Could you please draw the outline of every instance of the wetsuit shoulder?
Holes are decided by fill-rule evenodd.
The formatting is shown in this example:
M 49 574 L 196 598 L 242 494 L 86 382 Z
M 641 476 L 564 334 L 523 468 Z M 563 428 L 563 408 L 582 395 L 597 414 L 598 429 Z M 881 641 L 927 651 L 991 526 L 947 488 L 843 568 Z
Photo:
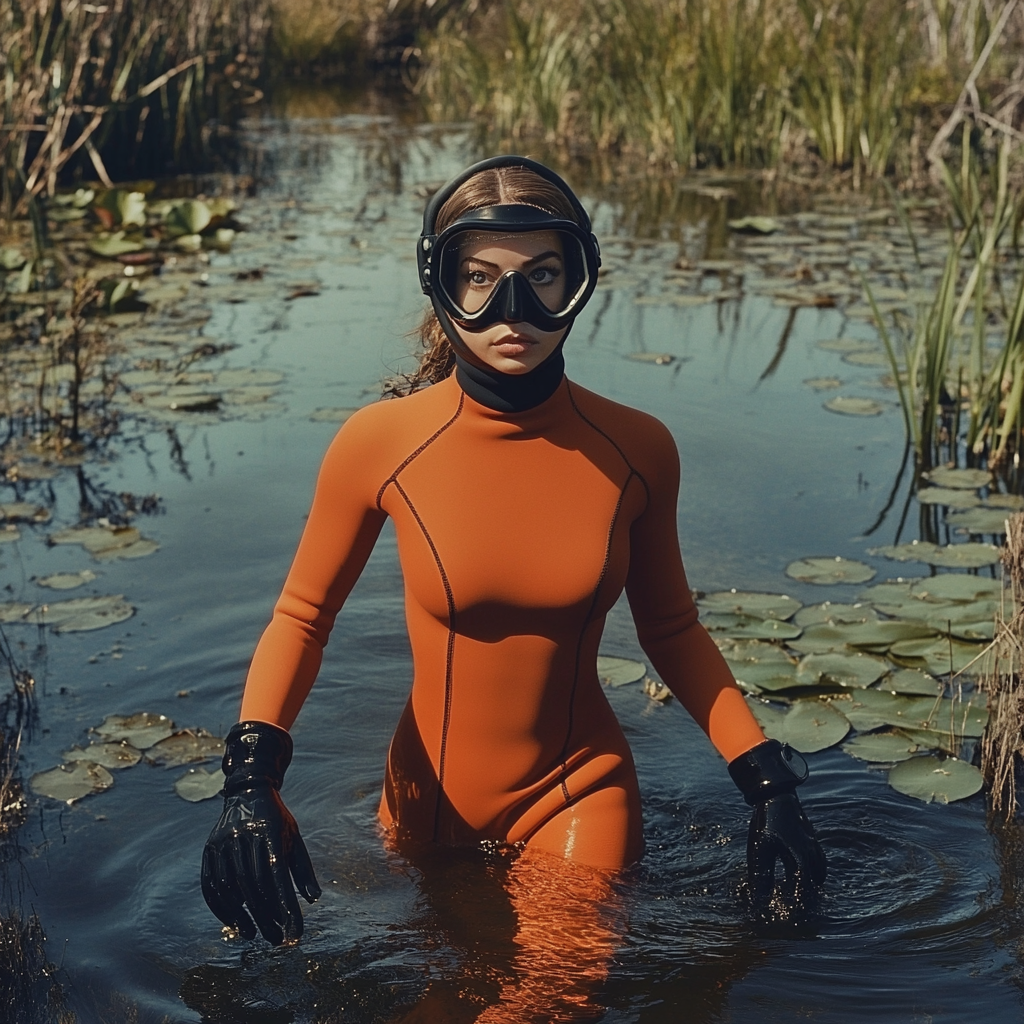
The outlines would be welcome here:
M 573 382 L 569 382 L 570 395 L 577 413 L 596 430 L 604 434 L 619 450 L 625 459 L 650 487 L 656 480 L 677 481 L 679 472 L 678 450 L 673 436 L 664 423 L 650 414 L 599 395 Z
M 373 491 L 376 504 L 376 492 L 398 466 L 456 417 L 460 406 L 461 392 L 452 378 L 406 397 L 376 402 L 359 409 L 343 424 L 332 441 L 325 457 L 320 479 L 346 479 L 351 486 L 354 471 L 358 468 L 358 475 Z

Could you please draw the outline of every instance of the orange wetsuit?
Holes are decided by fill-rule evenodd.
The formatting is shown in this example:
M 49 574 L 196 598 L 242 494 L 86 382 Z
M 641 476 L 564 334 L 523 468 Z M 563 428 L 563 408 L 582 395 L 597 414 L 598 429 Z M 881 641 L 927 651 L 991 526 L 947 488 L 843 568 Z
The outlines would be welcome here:
M 387 515 L 394 521 L 405 582 L 406 612 L 414 663 L 413 689 L 390 746 L 379 817 L 403 835 L 450 844 L 470 844 L 486 839 L 519 842 L 598 867 L 620 868 L 642 853 L 641 803 L 630 750 L 596 675 L 596 659 L 605 617 L 625 586 L 641 644 L 655 669 L 728 760 L 765 739 L 718 651 L 698 620 L 677 545 L 678 454 L 668 430 L 651 416 L 600 397 L 564 379 L 550 398 L 525 412 L 499 413 L 465 395 L 454 376 L 408 397 L 365 407 L 345 422 L 325 457 L 305 531 L 271 623 L 258 645 L 247 680 L 241 716 L 290 727 L 314 681 L 334 619 L 362 570 Z

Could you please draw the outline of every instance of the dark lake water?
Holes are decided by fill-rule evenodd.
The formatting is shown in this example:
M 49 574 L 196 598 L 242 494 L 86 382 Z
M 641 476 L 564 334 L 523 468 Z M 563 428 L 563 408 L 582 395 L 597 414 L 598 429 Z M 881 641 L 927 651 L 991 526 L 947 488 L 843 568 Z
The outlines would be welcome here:
M 87 467 L 91 478 L 116 490 L 161 495 L 165 512 L 136 523 L 162 546 L 151 558 L 94 565 L 78 546 L 45 547 L 40 529 L 0 552 L 11 599 L 43 600 L 32 577 L 93 567 L 96 591 L 123 594 L 139 609 L 134 619 L 103 631 L 60 636 L 11 625 L 8 636 L 27 659 L 37 643 L 38 719 L 22 746 L 25 775 L 50 767 L 106 715 L 146 710 L 222 735 L 235 721 L 248 659 L 267 621 L 303 525 L 318 464 L 336 426 L 309 418 L 319 408 L 357 406 L 373 399 L 382 376 L 408 363 L 408 339 L 422 308 L 412 260 L 424 193 L 468 162 L 470 143 L 464 130 L 410 125 L 382 116 L 339 116 L 260 122 L 250 129 L 269 181 L 243 211 L 253 226 L 229 255 L 213 256 L 211 280 L 255 265 L 281 265 L 294 280 L 320 280 L 318 296 L 217 304 L 203 334 L 234 344 L 223 365 L 280 370 L 286 377 L 269 410 L 239 420 L 195 417 L 142 429 L 106 464 Z M 455 853 L 414 862 L 384 848 L 375 821 L 387 744 L 407 695 L 411 670 L 394 536 L 386 529 L 335 629 L 317 685 L 294 729 L 296 756 L 283 793 L 309 845 L 325 896 L 305 913 L 306 935 L 296 948 L 225 942 L 199 891 L 199 859 L 220 802 L 185 803 L 171 788 L 182 771 L 141 765 L 118 775 L 113 789 L 69 807 L 41 800 L 19 839 L 25 851 L 7 881 L 39 915 L 71 1002 L 82 1021 L 355 1022 L 472 1020 L 516 973 L 515 918 L 507 893 L 525 885 L 505 852 Z M 1021 834 L 988 821 L 983 795 L 947 807 L 921 804 L 890 789 L 884 776 L 836 749 L 813 755 L 802 799 L 830 858 L 823 913 L 813 930 L 763 933 L 749 923 L 742 894 L 747 813 L 719 757 L 676 702 L 658 706 L 634 686 L 608 691 L 635 753 L 644 799 L 648 851 L 642 863 L 608 885 L 605 908 L 614 949 L 605 980 L 585 998 L 607 1022 L 1008 1022 L 1021 1020 Z M 679 444 L 683 470 L 678 527 L 692 587 L 784 591 L 807 603 L 851 600 L 858 588 L 800 585 L 783 576 L 788 562 L 813 554 L 866 559 L 885 575 L 927 573 L 864 555 L 873 543 L 893 543 L 907 498 L 907 473 L 881 526 L 865 537 L 889 504 L 903 458 L 903 429 L 893 393 L 878 386 L 879 370 L 845 365 L 815 342 L 840 336 L 873 337 L 871 326 L 834 308 L 787 308 L 748 290 L 740 300 L 691 307 L 635 300 L 658 291 L 676 259 L 715 256 L 719 201 L 706 197 L 656 237 L 630 237 L 630 189 L 608 185 L 585 194 L 612 270 L 574 329 L 565 353 L 572 380 L 664 419 Z M 535 967 L 551 1020 L 584 1019 L 580 1004 L 562 997 L 587 982 L 588 962 L 571 923 L 578 894 L 570 871 L 545 906 L 563 907 L 570 923 L 551 924 L 549 956 Z M 846 390 L 885 403 L 881 416 L 858 418 L 829 414 L 806 378 L 842 376 Z M 642 659 L 625 604 L 610 614 L 603 651 Z M 77 522 L 78 485 L 62 476 L 52 483 L 56 524 Z M 672 353 L 668 366 L 625 359 L 642 351 Z M 900 539 L 916 537 L 916 506 Z

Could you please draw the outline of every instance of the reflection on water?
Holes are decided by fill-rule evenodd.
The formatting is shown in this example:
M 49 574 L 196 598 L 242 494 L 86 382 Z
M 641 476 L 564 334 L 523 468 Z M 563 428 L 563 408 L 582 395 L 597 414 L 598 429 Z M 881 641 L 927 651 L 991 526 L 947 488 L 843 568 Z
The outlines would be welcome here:
M 24 882 L 82 1021 L 331 1022 L 601 1020 L 620 1022 L 910 1021 L 1019 1020 L 1021 842 L 1017 826 L 988 830 L 981 797 L 948 807 L 918 805 L 888 788 L 884 776 L 835 749 L 811 756 L 812 777 L 801 795 L 831 860 L 820 920 L 803 931 L 761 932 L 748 924 L 743 887 L 747 810 L 706 740 L 675 704 L 655 705 L 635 686 L 608 691 L 634 752 L 644 798 L 646 854 L 641 864 L 615 879 L 511 852 L 388 850 L 374 822 L 388 740 L 405 702 L 411 673 L 393 531 L 386 529 L 332 636 L 319 681 L 294 729 L 296 755 L 283 793 L 305 836 L 325 893 L 306 914 L 306 935 L 294 949 L 224 941 L 198 890 L 199 853 L 216 816 L 215 802 L 187 805 L 172 792 L 176 772 L 143 764 L 119 776 L 112 790 L 68 809 L 46 804 L 22 833 Z M 235 720 L 246 666 L 289 564 L 332 425 L 310 419 L 317 409 L 354 407 L 374 399 L 380 378 L 402 367 L 421 306 L 412 255 L 424 195 L 467 161 L 471 141 L 461 130 L 416 125 L 299 97 L 289 112 L 308 118 L 252 124 L 249 141 L 264 191 L 244 209 L 253 229 L 209 265 L 210 296 L 259 266 L 298 282 L 317 278 L 317 294 L 291 303 L 254 290 L 250 301 L 220 301 L 202 336 L 226 345 L 225 365 L 281 370 L 283 411 L 250 420 L 180 418 L 146 434 L 82 478 L 53 481 L 54 527 L 74 522 L 83 497 L 98 508 L 114 494 L 159 494 L 166 513 L 145 522 L 162 549 L 145 562 L 103 564 L 103 591 L 124 594 L 140 611 L 125 625 L 92 635 L 44 636 L 46 661 L 38 661 L 39 721 L 23 752 L 28 773 L 47 767 L 107 714 L 152 711 L 223 734 Z M 683 468 L 680 525 L 691 584 L 702 589 L 783 589 L 807 603 L 853 599 L 855 591 L 784 582 L 784 565 L 808 554 L 863 558 L 867 543 L 892 543 L 910 494 L 896 405 L 872 420 L 833 416 L 803 381 L 830 373 L 883 398 L 877 369 L 850 366 L 814 345 L 820 339 L 872 333 L 843 307 L 780 305 L 765 288 L 799 262 L 783 242 L 764 256 L 777 270 L 722 260 L 724 219 L 759 201 L 759 184 L 724 182 L 735 198 L 595 178 L 589 194 L 610 269 L 567 346 L 568 374 L 583 385 L 662 417 L 680 444 Z M 32 593 L 32 577 L 83 568 L 80 551 L 23 542 L 2 552 L 13 600 Z M 640 657 L 627 608 L 618 605 L 609 616 L 603 648 L 610 654 Z M 13 641 L 27 658 L 39 638 L 22 632 Z M 622 358 L 643 353 L 671 354 L 665 365 Z

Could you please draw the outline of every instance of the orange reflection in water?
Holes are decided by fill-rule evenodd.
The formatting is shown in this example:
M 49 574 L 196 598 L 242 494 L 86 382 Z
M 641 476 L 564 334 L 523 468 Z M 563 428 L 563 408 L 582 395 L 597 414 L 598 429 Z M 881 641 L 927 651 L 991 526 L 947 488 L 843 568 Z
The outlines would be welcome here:
M 460 954 L 463 964 L 456 977 L 434 979 L 416 1005 L 395 1024 L 469 1024 L 523 1024 L 596 1020 L 605 1012 L 599 994 L 615 952 L 627 929 L 625 906 L 614 885 L 616 873 L 596 870 L 529 849 L 516 854 L 510 866 L 492 860 L 483 874 L 462 852 L 451 851 L 451 864 L 442 865 L 443 854 L 436 850 L 426 859 L 416 856 L 420 887 L 428 903 L 429 930 L 440 931 L 446 945 Z

